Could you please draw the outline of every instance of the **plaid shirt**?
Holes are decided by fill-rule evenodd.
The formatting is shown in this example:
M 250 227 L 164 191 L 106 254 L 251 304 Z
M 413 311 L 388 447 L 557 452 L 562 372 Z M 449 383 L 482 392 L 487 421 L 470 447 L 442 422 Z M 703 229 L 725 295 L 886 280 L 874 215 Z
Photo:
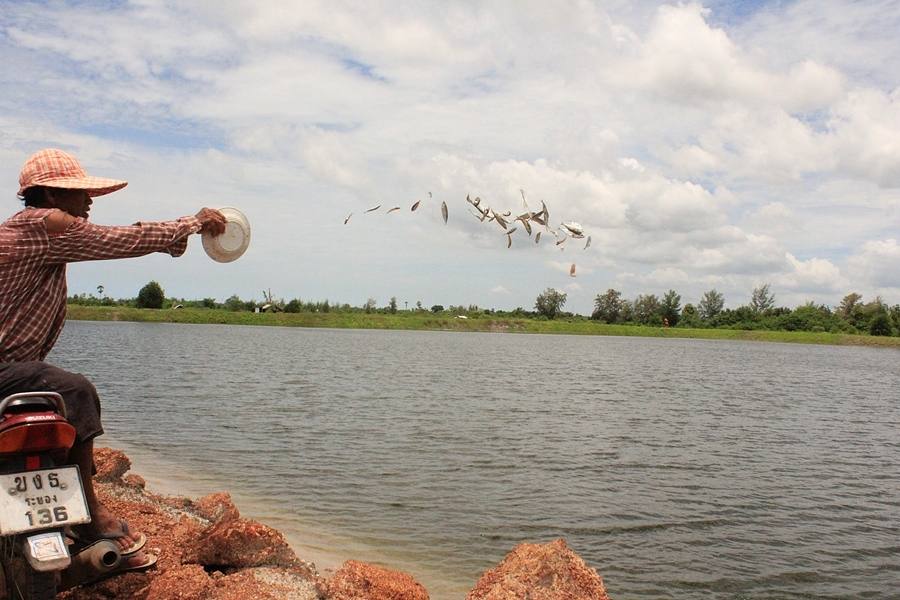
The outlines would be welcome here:
M 185 253 L 188 235 L 199 231 L 202 225 L 196 217 L 191 216 L 165 222 L 139 222 L 130 226 L 102 226 L 93 224 L 80 217 L 63 233 L 47 233 L 44 220 L 54 209 L 25 208 L 0 225 L 0 362 L 43 360 L 53 346 L 63 327 L 66 311 L 66 264 L 70 262 L 136 257 L 158 251 L 177 257 Z

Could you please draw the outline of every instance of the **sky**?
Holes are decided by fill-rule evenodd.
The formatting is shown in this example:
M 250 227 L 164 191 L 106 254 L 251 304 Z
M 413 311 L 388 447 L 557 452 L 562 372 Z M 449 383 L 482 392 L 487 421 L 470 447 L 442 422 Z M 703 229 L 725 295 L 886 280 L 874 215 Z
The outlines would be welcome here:
M 688 304 L 712 288 L 724 294 L 727 307 L 747 304 L 754 288 L 768 283 L 778 305 L 793 307 L 809 301 L 834 306 L 849 292 L 900 302 L 900 1 L 646 2 L 639 1 L 349 2 L 333 1 L 180 3 L 142 0 L 130 2 L 0 2 L 0 180 L 6 184 L 9 215 L 22 207 L 15 195 L 19 170 L 30 153 L 48 146 L 75 153 L 89 174 L 129 180 L 128 188 L 96 199 L 90 219 L 108 225 L 177 218 L 208 207 L 234 206 L 246 214 L 253 228 L 250 248 L 237 262 L 221 264 L 207 258 L 197 235 L 181 259 L 163 255 L 69 266 L 69 293 L 95 293 L 99 284 L 112 297 L 134 297 L 146 281 L 157 280 L 170 297 L 263 299 L 263 289 L 280 298 L 385 306 L 395 296 L 400 307 L 451 305 L 532 309 L 537 295 L 550 287 L 567 293 L 566 310 L 590 315 L 596 296 L 614 287 L 627 298 L 675 289 Z M 549 232 L 537 244 L 521 227 L 509 237 L 496 223 L 480 223 L 467 208 L 467 194 L 500 212 L 524 213 L 523 194 L 530 211 L 548 205 L 552 227 L 575 220 L 591 238 L 556 244 Z M 448 205 L 449 221 L 441 219 L 441 201 Z

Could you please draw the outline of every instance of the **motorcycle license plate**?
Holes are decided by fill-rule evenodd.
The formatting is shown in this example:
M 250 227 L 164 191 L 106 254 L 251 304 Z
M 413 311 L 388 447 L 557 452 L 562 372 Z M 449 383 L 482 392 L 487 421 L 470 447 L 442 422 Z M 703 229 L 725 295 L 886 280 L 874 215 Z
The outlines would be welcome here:
M 4 535 L 26 532 L 35 530 L 91 522 L 77 466 L 66 466 L 58 468 L 23 472 L 0 475 L 0 532 Z

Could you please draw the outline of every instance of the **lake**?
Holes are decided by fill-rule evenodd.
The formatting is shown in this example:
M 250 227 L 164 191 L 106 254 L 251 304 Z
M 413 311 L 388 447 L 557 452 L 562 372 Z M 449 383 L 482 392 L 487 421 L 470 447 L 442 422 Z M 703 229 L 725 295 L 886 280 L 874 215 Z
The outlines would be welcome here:
M 153 489 L 194 495 L 228 489 L 243 513 L 283 530 L 300 556 L 327 567 L 349 558 L 378 562 L 412 573 L 437 600 L 459 599 L 518 542 L 565 538 L 574 550 L 602 575 L 612 598 L 898 598 L 900 558 L 900 351 L 884 349 L 628 337 L 316 329 L 69 321 L 48 362 L 88 375 L 102 394 L 106 434 L 97 443 L 126 449 Z

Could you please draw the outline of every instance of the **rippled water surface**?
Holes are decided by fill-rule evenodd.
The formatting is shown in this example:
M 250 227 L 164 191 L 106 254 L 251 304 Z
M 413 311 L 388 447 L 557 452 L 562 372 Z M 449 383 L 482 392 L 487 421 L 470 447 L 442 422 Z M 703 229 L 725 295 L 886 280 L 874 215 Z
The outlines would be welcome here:
M 900 354 L 895 350 L 667 339 L 69 322 L 49 361 L 90 376 L 102 393 L 108 440 L 138 455 L 150 471 L 191 490 L 229 489 L 244 512 L 288 532 L 300 552 L 380 561 L 412 572 L 438 600 L 463 597 L 480 575 L 522 540 L 547 541 L 561 536 L 602 575 L 613 598 L 898 598 L 900 574 Z

